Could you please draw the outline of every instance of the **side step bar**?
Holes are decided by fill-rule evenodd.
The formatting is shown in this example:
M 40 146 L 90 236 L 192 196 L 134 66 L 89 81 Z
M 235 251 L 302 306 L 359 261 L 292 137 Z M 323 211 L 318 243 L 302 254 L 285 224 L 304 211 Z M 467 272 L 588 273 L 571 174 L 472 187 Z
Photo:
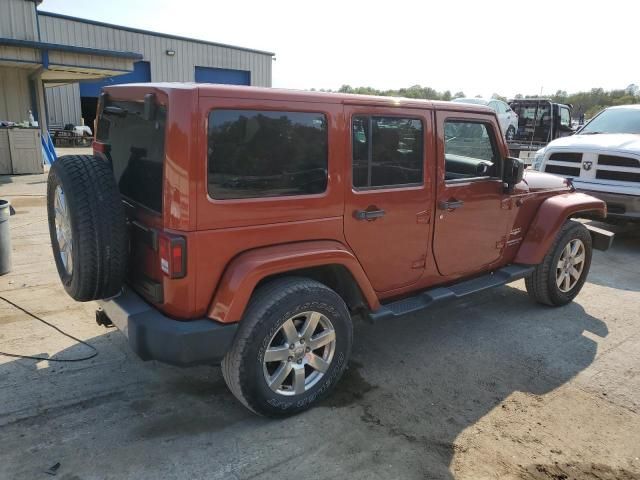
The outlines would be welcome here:
M 477 292 L 506 284 L 525 277 L 532 273 L 536 266 L 524 265 L 510 265 L 491 273 L 446 287 L 438 287 L 424 291 L 415 296 L 392 302 L 369 314 L 369 318 L 374 322 L 398 317 L 421 310 L 446 301 L 458 299 Z

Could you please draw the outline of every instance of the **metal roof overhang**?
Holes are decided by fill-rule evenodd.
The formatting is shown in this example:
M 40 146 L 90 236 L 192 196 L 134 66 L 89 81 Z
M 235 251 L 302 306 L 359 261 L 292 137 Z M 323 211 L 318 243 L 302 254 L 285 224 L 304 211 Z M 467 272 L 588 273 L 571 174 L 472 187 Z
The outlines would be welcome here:
M 144 57 L 138 53 L 98 49 L 34 41 L 0 38 L 0 66 L 31 68 L 43 67 L 41 77 L 44 82 L 52 84 L 62 84 L 119 75 L 133 71 L 133 62 Z

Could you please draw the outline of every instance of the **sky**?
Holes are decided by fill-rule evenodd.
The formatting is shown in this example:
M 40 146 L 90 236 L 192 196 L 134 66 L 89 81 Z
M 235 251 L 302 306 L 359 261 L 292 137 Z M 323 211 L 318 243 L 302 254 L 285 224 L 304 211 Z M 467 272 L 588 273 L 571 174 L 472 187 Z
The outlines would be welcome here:
M 433 2 L 396 0 L 382 2 L 361 0 L 357 2 L 326 0 L 320 2 L 247 0 L 226 1 L 204 0 L 44 0 L 39 9 L 105 22 L 274 52 L 273 87 L 303 89 L 336 89 L 345 84 L 383 89 L 395 89 L 419 84 L 440 90 L 463 91 L 468 96 L 499 94 L 510 98 L 516 94 L 551 94 L 560 89 L 573 92 L 599 87 L 606 89 L 623 88 L 632 83 L 640 84 L 640 70 L 638 40 L 640 0 L 577 1 L 568 0 L 490 1 L 442 0 Z

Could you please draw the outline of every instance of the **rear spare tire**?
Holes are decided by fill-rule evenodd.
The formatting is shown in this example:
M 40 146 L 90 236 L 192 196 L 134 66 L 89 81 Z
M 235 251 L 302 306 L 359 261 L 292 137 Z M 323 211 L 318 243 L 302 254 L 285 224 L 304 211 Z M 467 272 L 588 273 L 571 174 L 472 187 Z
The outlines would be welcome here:
M 127 261 L 127 240 L 124 207 L 109 163 L 93 156 L 74 155 L 61 157 L 52 166 L 48 177 L 47 194 L 47 203 L 49 230 L 54 258 L 59 275 L 66 292 L 76 301 L 87 301 L 111 297 L 118 293 L 125 278 Z

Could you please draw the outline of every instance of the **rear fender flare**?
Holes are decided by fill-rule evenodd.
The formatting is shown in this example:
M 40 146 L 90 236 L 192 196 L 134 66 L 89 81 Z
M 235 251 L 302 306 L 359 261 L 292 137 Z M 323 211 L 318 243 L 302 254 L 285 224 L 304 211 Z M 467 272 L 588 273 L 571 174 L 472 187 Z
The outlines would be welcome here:
M 583 193 L 572 192 L 558 195 L 548 198 L 542 202 L 534 219 L 531 224 L 514 260 L 514 263 L 533 265 L 541 263 L 555 240 L 560 229 L 567 219 L 581 212 L 595 214 L 602 218 L 606 218 L 606 204 L 601 200 Z
M 257 284 L 266 277 L 291 271 L 326 265 L 342 265 L 349 271 L 357 284 L 369 308 L 374 310 L 380 307 L 378 298 L 364 271 L 352 252 L 339 242 L 328 241 L 315 241 L 301 242 L 258 248 L 243 253 L 234 258 L 226 268 L 208 311 L 208 317 L 223 323 L 233 323 L 240 320 Z

